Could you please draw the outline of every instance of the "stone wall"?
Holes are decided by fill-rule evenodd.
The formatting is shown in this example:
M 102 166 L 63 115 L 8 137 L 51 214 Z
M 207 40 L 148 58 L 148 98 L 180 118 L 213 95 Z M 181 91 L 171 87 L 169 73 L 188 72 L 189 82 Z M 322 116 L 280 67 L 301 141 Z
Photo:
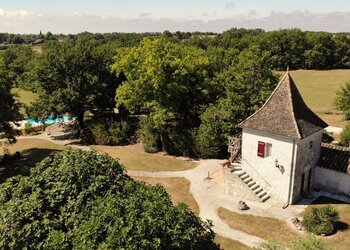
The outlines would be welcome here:
M 259 201 L 258 197 L 254 194 L 246 184 L 235 174 L 229 169 L 225 168 L 222 169 L 223 181 L 222 188 L 224 193 L 231 195 L 240 200 L 246 200 Z
M 283 201 L 287 202 L 288 198 L 292 159 L 295 146 L 292 139 L 260 131 L 244 128 L 242 136 L 242 168 L 259 184 L 271 195 L 279 198 Z M 271 151 L 267 157 L 263 158 L 257 156 L 257 148 L 259 140 L 260 141 L 271 144 Z
M 310 181 L 310 189 L 312 189 L 313 185 L 314 176 L 315 168 L 317 162 L 320 156 L 322 135 L 324 130 L 321 130 L 303 139 L 304 140 L 297 141 L 297 150 L 295 162 L 295 166 L 293 179 L 292 186 L 293 188 L 290 202 L 294 203 L 301 198 L 301 190 L 302 176 L 304 173 L 304 187 L 303 185 L 304 194 L 309 189 L 307 189 L 309 177 L 309 172 L 311 168 L 312 173 Z
M 327 190 L 338 193 L 342 193 L 348 195 L 350 195 L 350 175 L 345 173 L 342 173 L 324 168 L 316 167 L 315 170 L 314 182 L 316 188 Z

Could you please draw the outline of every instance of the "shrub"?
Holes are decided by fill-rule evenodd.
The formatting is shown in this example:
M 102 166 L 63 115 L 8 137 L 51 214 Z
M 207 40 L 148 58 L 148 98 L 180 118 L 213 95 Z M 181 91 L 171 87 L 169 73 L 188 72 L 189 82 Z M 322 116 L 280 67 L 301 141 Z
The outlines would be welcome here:
M 88 136 L 90 137 L 88 141 L 91 143 L 101 145 L 126 145 L 135 141 L 135 133 L 138 121 L 127 120 L 129 121 L 119 121 L 121 122 L 113 121 L 97 122 L 93 121 L 89 126 L 89 131 Z
M 30 135 L 33 131 L 32 124 L 30 123 L 25 123 L 25 126 L 23 130 L 23 135 Z
M 265 241 L 261 243 L 260 243 L 258 247 L 254 249 L 261 250 L 286 250 L 286 248 L 282 246 L 275 242 L 271 241 Z
M 300 238 L 292 242 L 292 246 L 291 249 L 294 250 L 331 250 L 334 248 L 331 248 L 328 244 L 321 240 L 316 238 L 316 237 L 311 235 L 307 235 L 307 236 Z
M 195 157 L 196 155 L 196 150 L 194 145 L 194 141 L 193 136 L 194 138 L 195 133 L 190 130 L 185 128 L 174 127 L 171 127 L 167 128 L 165 133 L 161 136 L 162 142 L 163 150 L 169 154 L 172 155 L 180 156 Z
M 142 142 L 144 151 L 150 153 L 155 153 L 160 151 L 161 149 L 161 143 L 159 134 L 154 130 L 154 126 L 152 120 L 148 118 L 143 118 L 141 121 L 139 130 L 137 132 L 138 137 L 141 142 Z
M 349 147 L 350 145 L 350 125 L 347 125 L 343 130 L 340 136 L 340 145 L 347 147 Z
M 318 235 L 323 235 L 321 234 L 328 235 L 334 233 L 335 229 L 335 224 L 338 219 L 338 213 L 335 207 L 331 205 L 327 205 L 320 208 L 316 208 L 314 207 L 307 211 L 303 219 L 302 224 L 308 231 Z
M 171 199 L 161 185 L 151 186 L 142 182 L 137 182 L 130 178 L 119 163 L 107 155 L 100 155 L 95 152 L 73 151 L 64 151 L 45 159 L 32 169 L 29 176 L 17 176 L 9 179 L 0 186 L 0 249 L 7 249 L 176 249 L 206 249 L 211 245 L 215 250 L 214 237 L 211 223 L 203 221 L 191 211 L 185 204 L 173 205 Z

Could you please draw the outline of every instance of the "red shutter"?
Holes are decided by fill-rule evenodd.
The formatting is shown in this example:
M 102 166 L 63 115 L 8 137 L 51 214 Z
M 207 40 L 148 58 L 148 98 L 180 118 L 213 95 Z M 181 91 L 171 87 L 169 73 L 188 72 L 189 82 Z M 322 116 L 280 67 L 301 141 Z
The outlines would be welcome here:
M 259 140 L 258 145 L 258 150 L 257 155 L 260 157 L 264 158 L 265 156 L 265 144 L 264 142 L 260 142 Z

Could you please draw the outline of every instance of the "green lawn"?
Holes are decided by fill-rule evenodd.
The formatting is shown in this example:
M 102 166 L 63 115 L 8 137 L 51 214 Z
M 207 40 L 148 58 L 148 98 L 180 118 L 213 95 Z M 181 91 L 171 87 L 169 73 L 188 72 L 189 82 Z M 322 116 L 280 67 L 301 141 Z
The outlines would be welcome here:
M 28 105 L 35 100 L 38 96 L 38 95 L 30 91 L 23 90 L 18 88 L 14 88 L 13 87 L 12 92 L 17 94 L 18 95 L 18 99 L 20 102 L 25 104 Z
M 284 221 L 269 217 L 256 216 L 249 214 L 243 214 L 230 211 L 224 208 L 218 208 L 218 214 L 221 219 L 232 228 L 235 229 L 240 230 L 248 234 L 260 237 L 266 240 L 274 241 L 282 244 L 286 245 L 292 240 L 301 235 L 292 228 Z
M 177 171 L 188 170 L 194 168 L 198 166 L 198 164 L 190 160 L 184 160 L 174 157 L 169 156 L 165 156 L 158 154 L 152 154 L 144 152 L 140 144 L 134 144 L 136 145 L 122 146 L 94 146 L 91 148 L 101 153 L 105 153 L 116 159 L 119 159 L 122 164 L 124 165 L 127 170 L 156 172 L 161 171 Z
M 300 70 L 296 71 L 291 71 L 290 73 L 293 78 L 303 97 L 307 105 L 330 125 L 334 126 L 343 127 L 349 123 L 344 121 L 344 117 L 339 113 L 334 106 L 334 99 L 338 90 L 348 81 L 350 81 L 350 70 L 332 70 L 326 71 L 304 70 Z

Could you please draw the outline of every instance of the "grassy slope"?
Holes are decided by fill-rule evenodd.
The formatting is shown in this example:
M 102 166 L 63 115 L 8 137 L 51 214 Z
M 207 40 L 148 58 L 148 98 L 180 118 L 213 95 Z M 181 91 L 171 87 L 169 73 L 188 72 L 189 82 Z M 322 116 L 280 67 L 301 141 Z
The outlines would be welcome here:
M 144 153 L 140 145 L 131 145 L 129 146 L 93 146 L 92 148 L 99 152 L 106 153 L 112 157 L 120 159 L 120 162 L 124 165 L 127 170 L 144 171 L 178 171 L 191 169 L 197 166 L 197 163 L 187 160 L 183 160 L 173 157 L 163 156 L 156 154 Z
M 331 70 L 327 71 L 303 70 L 296 71 L 291 71 L 290 73 L 298 87 L 307 105 L 330 125 L 335 126 L 343 127 L 349 123 L 344 121 L 342 115 L 335 109 L 334 104 L 334 99 L 338 90 L 348 81 L 350 81 L 350 70 Z

